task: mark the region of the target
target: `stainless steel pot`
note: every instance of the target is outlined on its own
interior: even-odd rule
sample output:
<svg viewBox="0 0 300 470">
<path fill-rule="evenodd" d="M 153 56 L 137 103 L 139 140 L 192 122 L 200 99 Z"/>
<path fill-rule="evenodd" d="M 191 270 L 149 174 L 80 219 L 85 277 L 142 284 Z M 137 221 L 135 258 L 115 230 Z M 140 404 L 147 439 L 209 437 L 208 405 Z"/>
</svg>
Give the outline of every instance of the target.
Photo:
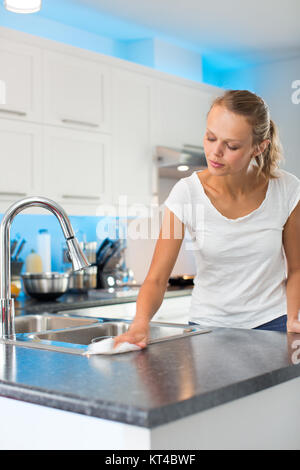
<svg viewBox="0 0 300 470">
<path fill-rule="evenodd" d="M 30 296 L 39 300 L 54 300 L 65 293 L 68 289 L 69 285 L 69 273 L 63 273 L 49 272 L 47 273 L 25 273 L 21 275 L 23 282 L 25 292 Z"/>
</svg>

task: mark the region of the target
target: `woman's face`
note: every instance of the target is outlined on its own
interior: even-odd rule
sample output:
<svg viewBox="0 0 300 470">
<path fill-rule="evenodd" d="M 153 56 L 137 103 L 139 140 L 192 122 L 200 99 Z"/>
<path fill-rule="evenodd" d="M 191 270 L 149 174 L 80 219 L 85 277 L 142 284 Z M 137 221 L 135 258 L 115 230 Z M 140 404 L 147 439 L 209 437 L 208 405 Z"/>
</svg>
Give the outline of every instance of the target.
<svg viewBox="0 0 300 470">
<path fill-rule="evenodd" d="M 204 139 L 204 149 L 207 161 L 209 172 L 215 175 L 230 175 L 236 174 L 248 168 L 250 161 L 253 156 L 254 149 L 252 145 L 252 130 L 251 126 L 247 121 L 245 117 L 231 112 L 221 105 L 214 105 L 210 111 L 207 118 L 207 127 Z"/>
</svg>

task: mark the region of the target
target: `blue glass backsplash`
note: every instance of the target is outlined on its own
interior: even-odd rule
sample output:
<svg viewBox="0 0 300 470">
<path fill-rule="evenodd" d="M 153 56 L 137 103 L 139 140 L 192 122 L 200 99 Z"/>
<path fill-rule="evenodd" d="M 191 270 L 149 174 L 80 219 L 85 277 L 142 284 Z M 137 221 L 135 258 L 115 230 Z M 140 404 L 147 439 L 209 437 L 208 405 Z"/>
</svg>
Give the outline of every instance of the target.
<svg viewBox="0 0 300 470">
<path fill-rule="evenodd" d="M 11 229 L 11 240 L 18 237 L 20 242 L 23 238 L 27 241 L 22 251 L 20 257 L 24 262 L 23 273 L 25 269 L 25 262 L 26 256 L 30 253 L 32 249 L 37 250 L 37 234 L 40 229 L 47 229 L 51 237 L 51 253 L 52 271 L 63 271 L 63 266 L 62 251 L 66 246 L 64 237 L 59 223 L 55 216 L 51 215 L 43 215 L 19 214 L 14 218 Z M 124 228 L 122 232 L 124 235 L 125 225 L 115 217 L 71 216 L 69 218 L 73 227 L 75 234 L 79 241 L 97 241 L 97 249 L 106 235 L 113 239 L 118 238 L 119 232 L 118 227 Z M 99 224 L 105 228 L 105 232 L 99 230 Z M 3 213 L 0 217 L 2 220 Z M 102 235 L 100 239 L 99 234 Z"/>
</svg>

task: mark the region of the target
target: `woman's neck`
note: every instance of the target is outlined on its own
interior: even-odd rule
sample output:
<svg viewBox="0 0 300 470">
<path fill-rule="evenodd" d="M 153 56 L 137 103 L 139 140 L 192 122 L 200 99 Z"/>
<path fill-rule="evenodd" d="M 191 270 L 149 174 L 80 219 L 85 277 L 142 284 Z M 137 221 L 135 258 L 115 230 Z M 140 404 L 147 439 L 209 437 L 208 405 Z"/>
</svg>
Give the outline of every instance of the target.
<svg viewBox="0 0 300 470">
<path fill-rule="evenodd" d="M 221 176 L 222 175 L 218 176 L 210 174 L 208 169 L 207 172 L 206 181 L 207 185 L 217 192 L 219 196 L 229 197 L 232 199 L 236 199 L 244 197 L 252 193 L 256 189 L 266 182 L 263 176 L 257 177 L 258 166 L 253 165 L 249 166 L 246 171 L 244 170 L 239 173 Z"/>
</svg>

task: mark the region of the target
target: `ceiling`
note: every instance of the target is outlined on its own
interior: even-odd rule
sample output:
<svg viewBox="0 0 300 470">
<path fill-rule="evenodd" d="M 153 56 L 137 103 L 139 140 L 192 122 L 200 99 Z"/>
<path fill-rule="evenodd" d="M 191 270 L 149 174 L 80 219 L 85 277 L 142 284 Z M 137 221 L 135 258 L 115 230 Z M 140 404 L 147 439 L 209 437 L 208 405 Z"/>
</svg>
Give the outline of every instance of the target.
<svg viewBox="0 0 300 470">
<path fill-rule="evenodd" d="M 42 16 L 94 33 L 120 40 L 132 40 L 150 38 L 161 38 L 211 57 L 216 54 L 243 59 L 249 63 L 286 59 L 300 55 L 300 0 L 243 0 L 142 0 L 43 0 Z"/>
</svg>

